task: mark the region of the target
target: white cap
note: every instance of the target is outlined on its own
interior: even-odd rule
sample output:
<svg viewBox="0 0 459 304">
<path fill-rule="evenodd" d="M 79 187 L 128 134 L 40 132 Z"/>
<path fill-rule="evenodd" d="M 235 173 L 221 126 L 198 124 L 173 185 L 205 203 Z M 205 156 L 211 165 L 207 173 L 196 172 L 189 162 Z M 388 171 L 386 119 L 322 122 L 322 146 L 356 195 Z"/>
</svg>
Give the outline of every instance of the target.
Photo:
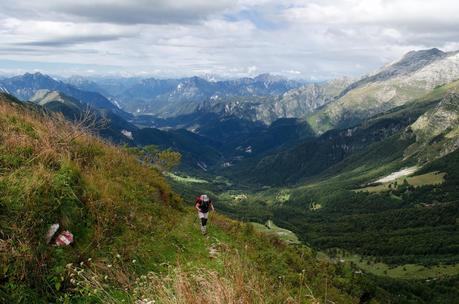
<svg viewBox="0 0 459 304">
<path fill-rule="evenodd" d="M 205 202 L 208 202 L 209 201 L 209 197 L 207 195 L 203 194 L 204 195 L 201 195 L 200 199 Z"/>
</svg>

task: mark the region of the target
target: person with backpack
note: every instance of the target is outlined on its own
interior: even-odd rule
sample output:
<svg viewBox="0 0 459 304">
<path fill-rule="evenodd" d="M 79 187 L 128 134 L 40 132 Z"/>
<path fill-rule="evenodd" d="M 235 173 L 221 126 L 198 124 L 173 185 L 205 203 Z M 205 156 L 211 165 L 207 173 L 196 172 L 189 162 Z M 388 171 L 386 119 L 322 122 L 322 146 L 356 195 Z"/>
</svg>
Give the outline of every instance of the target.
<svg viewBox="0 0 459 304">
<path fill-rule="evenodd" d="M 197 198 L 195 203 L 195 207 L 198 211 L 198 215 L 201 221 L 201 231 L 204 236 L 207 233 L 206 226 L 208 218 L 209 211 L 213 211 L 215 210 L 213 205 L 212 202 L 207 195 L 203 194 Z"/>
</svg>

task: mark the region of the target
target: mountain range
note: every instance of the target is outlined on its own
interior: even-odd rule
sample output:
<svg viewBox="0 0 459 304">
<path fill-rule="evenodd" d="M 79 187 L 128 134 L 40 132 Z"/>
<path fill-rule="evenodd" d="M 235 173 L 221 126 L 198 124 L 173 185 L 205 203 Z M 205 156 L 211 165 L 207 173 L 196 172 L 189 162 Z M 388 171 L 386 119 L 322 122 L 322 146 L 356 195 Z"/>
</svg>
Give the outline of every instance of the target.
<svg viewBox="0 0 459 304">
<path fill-rule="evenodd" d="M 29 100 L 38 90 L 43 89 L 54 91 L 58 91 L 97 108 L 103 108 L 122 115 L 128 115 L 118 109 L 116 106 L 100 93 L 81 90 L 71 85 L 38 72 L 33 74 L 27 73 L 23 75 L 0 80 L 0 91 L 11 94 L 21 100 Z"/>
<path fill-rule="evenodd" d="M 56 97 L 61 94 L 74 99 L 71 103 L 80 107 L 88 105 L 95 110 L 104 112 L 103 116 L 111 115 L 112 125 L 117 125 L 110 138 L 118 142 L 128 142 L 133 145 L 155 143 L 150 133 L 168 132 L 167 136 L 155 139 L 161 146 L 170 145 L 177 149 L 176 140 L 168 141 L 163 139 L 181 133 L 180 137 L 193 138 L 187 146 L 180 145 L 181 152 L 188 151 L 196 140 L 211 143 L 211 147 L 204 145 L 211 152 L 212 157 L 194 155 L 192 163 L 201 169 L 203 163 L 207 167 L 231 166 L 244 159 L 252 160 L 282 147 L 296 149 L 309 144 L 314 152 L 319 154 L 316 141 L 325 138 L 330 140 L 332 134 L 340 134 L 361 123 L 373 116 L 403 105 L 426 94 L 435 88 L 459 78 L 459 58 L 456 52 L 444 52 L 436 49 L 409 52 L 398 60 L 361 79 L 344 78 L 316 83 L 304 83 L 266 74 L 251 78 L 217 81 L 212 81 L 197 77 L 177 79 L 105 78 L 92 78 L 76 77 L 60 80 L 38 73 L 0 79 L 0 88 L 22 100 L 37 99 L 33 95 L 43 89 L 55 92 Z M 263 164 L 269 164 L 268 159 L 279 165 L 278 157 L 267 156 Z M 412 126 L 416 130 L 420 128 L 420 122 Z M 332 129 L 337 129 L 331 133 L 320 134 Z M 310 162 L 313 158 L 309 155 L 305 154 Z M 344 147 L 341 155 L 347 155 Z M 320 162 L 312 167 L 324 165 Z M 303 166 L 310 168 L 306 161 Z M 132 138 L 127 137 L 122 133 L 129 134 Z M 337 160 L 338 152 L 333 154 Z M 309 174 L 316 171 L 308 169 Z M 188 132 L 178 131 L 185 128 Z"/>
<path fill-rule="evenodd" d="M 321 252 L 316 254 L 334 263 L 355 281 L 362 280 L 375 297 L 387 299 L 386 303 L 445 303 L 459 295 L 457 287 L 458 275 L 459 157 L 459 53 L 430 49 L 409 52 L 399 60 L 359 79 L 344 78 L 315 83 L 298 82 L 266 74 L 255 77 L 221 81 L 212 81 L 197 77 L 164 80 L 135 78 L 117 79 L 75 77 L 61 80 L 37 73 L 1 79 L 0 88 L 22 100 L 21 104 L 48 112 L 61 113 L 69 120 L 77 121 L 89 111 L 101 128 L 93 130 L 107 140 L 133 147 L 155 146 L 178 151 L 183 155 L 183 163 L 170 178 L 173 188 L 189 198 L 206 192 L 218 202 L 219 211 L 235 218 L 263 223 L 269 220 L 295 233 L 302 242 Z M 437 283 L 447 287 L 440 290 Z"/>
</svg>

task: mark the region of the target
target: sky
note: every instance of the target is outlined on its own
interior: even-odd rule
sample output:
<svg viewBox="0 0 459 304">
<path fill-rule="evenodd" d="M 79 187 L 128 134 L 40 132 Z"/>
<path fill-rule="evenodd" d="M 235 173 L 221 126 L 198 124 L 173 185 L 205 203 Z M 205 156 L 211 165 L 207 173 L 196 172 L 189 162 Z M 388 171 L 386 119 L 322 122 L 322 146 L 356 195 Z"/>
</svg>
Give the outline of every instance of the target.
<svg viewBox="0 0 459 304">
<path fill-rule="evenodd" d="M 158 77 L 204 76 L 226 78 L 252 76 L 262 73 L 270 73 L 308 80 L 319 80 L 347 76 L 354 77 L 368 73 L 410 51 L 435 47 L 447 51 L 459 50 L 459 2 L 455 0 L 216 0 L 81 0 L 77 1 L 59 0 L 26 1 L 22 0 L 1 0 L 0 5 L 0 73 L 13 74 L 37 71 L 64 76 L 77 75 L 108 75 Z"/>
</svg>

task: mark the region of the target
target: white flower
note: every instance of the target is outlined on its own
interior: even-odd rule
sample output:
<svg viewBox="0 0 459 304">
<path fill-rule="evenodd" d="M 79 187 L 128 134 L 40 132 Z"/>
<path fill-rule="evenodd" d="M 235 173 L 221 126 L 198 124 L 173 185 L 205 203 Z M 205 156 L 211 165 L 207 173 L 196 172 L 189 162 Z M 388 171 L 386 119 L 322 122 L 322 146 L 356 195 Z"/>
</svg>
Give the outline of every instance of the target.
<svg viewBox="0 0 459 304">
<path fill-rule="evenodd" d="M 132 263 L 136 264 L 134 263 L 138 262 L 134 259 L 132 261 Z"/>
<path fill-rule="evenodd" d="M 90 262 L 92 261 L 92 258 L 88 258 L 87 261 Z"/>
<path fill-rule="evenodd" d="M 80 261 L 80 266 L 83 266 L 84 264 L 83 260 L 81 263 Z"/>
<path fill-rule="evenodd" d="M 107 267 L 110 268 L 113 266 L 110 264 L 108 264 Z"/>
<path fill-rule="evenodd" d="M 116 258 L 120 259 L 121 258 L 120 254 L 116 254 Z"/>
</svg>

